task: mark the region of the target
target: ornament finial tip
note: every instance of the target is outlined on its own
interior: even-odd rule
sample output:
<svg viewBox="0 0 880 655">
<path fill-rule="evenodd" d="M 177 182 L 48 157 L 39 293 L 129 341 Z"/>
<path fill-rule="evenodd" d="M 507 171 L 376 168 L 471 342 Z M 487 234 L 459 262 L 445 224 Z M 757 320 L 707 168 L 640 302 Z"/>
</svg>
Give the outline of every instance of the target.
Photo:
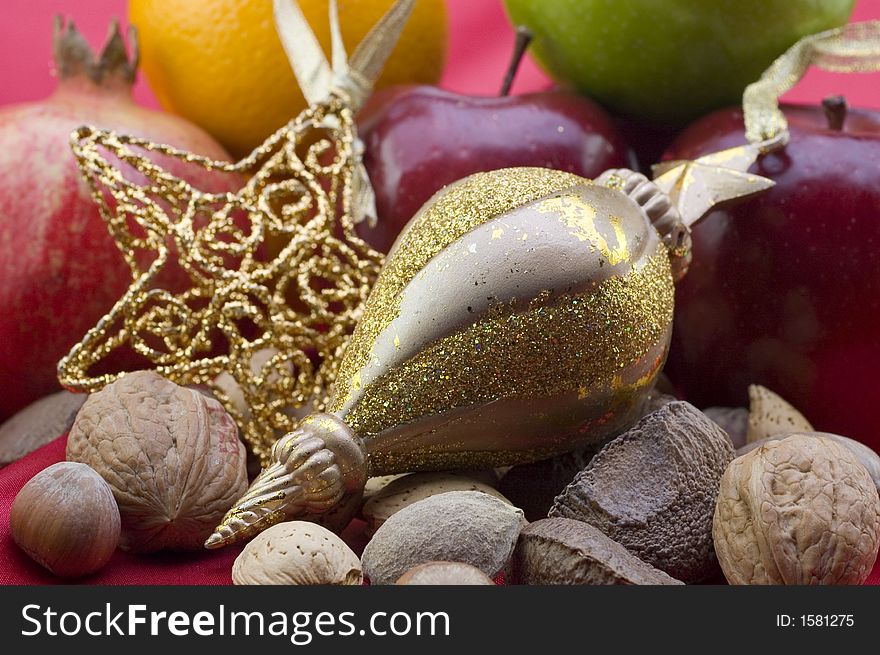
<svg viewBox="0 0 880 655">
<path fill-rule="evenodd" d="M 223 537 L 216 531 L 206 540 L 204 545 L 206 549 L 216 549 L 221 547 L 225 545 L 225 541 Z"/>
<path fill-rule="evenodd" d="M 367 475 L 367 463 L 362 443 L 336 415 L 319 413 L 306 416 L 294 430 L 277 441 L 272 450 L 270 463 L 253 482 L 247 491 L 226 514 L 221 523 L 205 543 L 206 548 L 217 548 L 246 539 L 281 521 L 294 519 L 302 514 L 326 512 L 338 504 L 345 495 L 363 490 Z"/>
</svg>

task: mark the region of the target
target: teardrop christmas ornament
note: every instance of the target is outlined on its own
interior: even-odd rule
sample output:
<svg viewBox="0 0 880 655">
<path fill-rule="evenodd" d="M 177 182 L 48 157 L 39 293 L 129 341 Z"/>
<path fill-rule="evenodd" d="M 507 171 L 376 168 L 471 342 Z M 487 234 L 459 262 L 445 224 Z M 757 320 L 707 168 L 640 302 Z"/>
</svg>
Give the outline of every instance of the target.
<svg viewBox="0 0 880 655">
<path fill-rule="evenodd" d="M 546 457 L 620 430 L 638 406 L 642 390 L 650 386 L 664 358 L 673 297 L 668 255 L 656 232 L 623 194 L 562 172 L 523 167 L 473 175 L 439 193 L 416 216 L 394 250 L 378 280 L 342 362 L 332 409 L 364 440 L 375 472 L 501 465 Z M 570 434 L 576 424 L 581 435 Z"/>
<path fill-rule="evenodd" d="M 389 254 L 342 360 L 328 413 L 310 416 L 274 446 L 272 461 L 207 542 L 209 548 L 231 543 L 306 511 L 322 511 L 363 486 L 366 477 L 396 472 L 496 466 L 533 461 L 600 441 L 629 427 L 640 415 L 642 404 L 664 362 L 670 336 L 674 292 L 673 271 L 687 255 L 688 225 L 715 203 L 755 193 L 771 185 L 767 180 L 743 172 L 759 153 L 757 146 L 747 146 L 692 162 L 679 162 L 663 170 L 655 183 L 632 171 L 609 171 L 594 182 L 564 172 L 535 168 L 514 168 L 475 174 L 441 190 L 416 214 Z"/>
</svg>

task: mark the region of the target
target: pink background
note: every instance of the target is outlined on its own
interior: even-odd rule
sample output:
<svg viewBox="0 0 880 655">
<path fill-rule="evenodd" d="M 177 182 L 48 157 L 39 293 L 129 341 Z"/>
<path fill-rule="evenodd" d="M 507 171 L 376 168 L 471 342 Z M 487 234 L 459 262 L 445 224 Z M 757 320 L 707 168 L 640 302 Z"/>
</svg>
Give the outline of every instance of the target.
<svg viewBox="0 0 880 655">
<path fill-rule="evenodd" d="M 54 87 L 51 59 L 51 17 L 59 11 L 72 18 L 94 46 L 103 43 L 110 18 L 118 17 L 124 21 L 127 11 L 127 0 L 1 0 L 3 9 L 0 25 L 0 105 L 45 97 Z M 501 0 L 447 0 L 450 14 L 450 44 L 446 70 L 441 85 L 459 92 L 490 95 L 497 92 L 513 42 L 513 33 L 502 8 Z M 852 106 L 880 107 L 880 74 L 860 75 L 836 75 L 813 70 L 785 99 L 797 102 L 817 102 L 825 95 L 844 93 Z M 527 60 L 519 74 L 512 91 L 521 93 L 545 88 L 550 84 L 535 65 Z M 880 0 L 858 0 L 852 20 L 880 19 Z M 141 103 L 152 106 L 157 104 L 142 77 L 136 86 L 136 97 Z"/>
</svg>

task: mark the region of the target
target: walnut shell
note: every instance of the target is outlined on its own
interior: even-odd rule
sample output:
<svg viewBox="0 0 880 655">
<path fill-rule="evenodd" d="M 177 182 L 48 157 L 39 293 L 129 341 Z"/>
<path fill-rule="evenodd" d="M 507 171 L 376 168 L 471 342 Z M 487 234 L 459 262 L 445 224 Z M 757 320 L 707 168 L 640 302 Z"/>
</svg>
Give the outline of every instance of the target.
<svg viewBox="0 0 880 655">
<path fill-rule="evenodd" d="M 106 564 L 116 550 L 120 536 L 120 514 L 110 488 L 97 472 L 83 464 L 72 462 L 59 462 L 48 467 L 29 480 L 18 493 L 10 508 L 10 528 L 15 543 L 39 564 L 61 577 L 79 577 L 95 572 Z"/>
<path fill-rule="evenodd" d="M 773 440 L 733 461 L 723 476 L 713 522 L 715 549 L 725 577 L 732 584 L 861 584 L 872 570 L 880 543 L 880 497 L 867 471 L 848 448 L 828 438 L 793 435 L 779 440 Z"/>
<path fill-rule="evenodd" d="M 359 558 L 336 534 L 312 522 L 300 521 L 291 521 L 278 524 L 264 531 L 248 544 L 235 560 L 232 571 L 233 582 L 237 585 L 360 585 L 363 580 Z"/>
<path fill-rule="evenodd" d="M 651 565 L 686 583 L 700 582 L 719 574 L 712 543 L 712 520 L 719 482 L 734 453 L 731 443 L 723 430 L 694 407 L 686 402 L 675 401 L 644 417 L 631 429 L 605 446 L 557 498 L 548 516 L 576 519 L 589 523 Z"/>
<path fill-rule="evenodd" d="M 796 433 L 783 433 L 743 445 L 737 449 L 736 455 L 741 456 L 773 440 L 780 440 L 792 434 L 798 434 L 810 437 L 824 437 L 840 443 L 851 451 L 866 469 L 880 492 L 880 455 L 865 444 L 850 438 L 826 432 L 798 432 Z"/>
<path fill-rule="evenodd" d="M 159 550 L 201 550 L 204 542 L 231 506 L 245 492 L 247 485 L 245 448 L 239 440 L 235 424 L 219 403 L 194 390 L 181 387 L 150 371 L 138 371 L 126 375 L 89 397 L 74 422 L 67 445 L 67 459 L 89 464 L 108 482 L 118 503 L 122 519 L 121 548 L 135 552 L 151 552 Z"/>
</svg>

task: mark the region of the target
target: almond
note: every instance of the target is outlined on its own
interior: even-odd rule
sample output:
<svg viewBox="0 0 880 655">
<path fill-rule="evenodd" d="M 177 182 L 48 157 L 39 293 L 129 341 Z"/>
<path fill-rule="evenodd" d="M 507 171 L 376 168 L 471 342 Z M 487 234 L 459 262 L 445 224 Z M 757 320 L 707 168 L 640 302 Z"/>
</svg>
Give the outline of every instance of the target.
<svg viewBox="0 0 880 655">
<path fill-rule="evenodd" d="M 749 443 L 781 433 L 806 432 L 811 432 L 815 430 L 807 419 L 795 408 L 780 396 L 769 389 L 760 385 L 749 385 L 750 406 L 746 442 Z"/>
<path fill-rule="evenodd" d="M 248 544 L 234 562 L 232 573 L 233 582 L 237 585 L 361 585 L 363 578 L 358 557 L 337 535 L 314 523 L 303 521 L 291 521 L 278 524 L 264 531 Z"/>
</svg>

